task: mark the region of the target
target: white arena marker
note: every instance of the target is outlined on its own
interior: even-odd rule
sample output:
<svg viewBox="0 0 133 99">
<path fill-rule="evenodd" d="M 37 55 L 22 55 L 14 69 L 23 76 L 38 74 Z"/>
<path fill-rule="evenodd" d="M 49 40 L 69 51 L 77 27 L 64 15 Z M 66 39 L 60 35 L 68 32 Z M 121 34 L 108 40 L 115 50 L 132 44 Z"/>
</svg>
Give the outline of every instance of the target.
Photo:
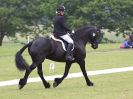
<svg viewBox="0 0 133 99">
<path fill-rule="evenodd" d="M 55 69 L 55 64 L 54 63 L 50 63 L 49 69 L 51 72 L 51 69 L 53 73 Z"/>
<path fill-rule="evenodd" d="M 131 67 L 117 68 L 116 68 L 101 70 L 93 71 L 89 71 L 86 73 L 90 76 L 95 75 L 107 74 L 114 73 L 122 72 L 133 71 L 133 66 L 129 66 Z M 17 85 L 19 83 L 19 79 L 15 79 L 17 80 L 2 81 L 0 83 L 0 87 L 4 86 Z M 81 72 L 79 73 L 72 73 L 67 76 L 67 78 L 73 78 L 82 77 L 83 75 Z M 30 78 L 28 79 L 28 83 L 35 82 L 39 82 L 42 80 L 38 77 L 34 78 Z M 54 76 L 48 76 L 44 77 L 47 79 L 45 80 L 51 81 L 49 80 L 54 80 L 54 78 L 60 77 L 63 75 L 56 75 Z"/>
</svg>

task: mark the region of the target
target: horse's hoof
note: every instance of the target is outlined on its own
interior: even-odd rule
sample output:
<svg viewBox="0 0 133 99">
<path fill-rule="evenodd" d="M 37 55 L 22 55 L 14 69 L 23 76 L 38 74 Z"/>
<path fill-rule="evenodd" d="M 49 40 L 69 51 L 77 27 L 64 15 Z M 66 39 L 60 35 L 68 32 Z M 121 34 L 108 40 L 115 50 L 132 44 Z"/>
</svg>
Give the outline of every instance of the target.
<svg viewBox="0 0 133 99">
<path fill-rule="evenodd" d="M 26 85 L 26 81 L 22 78 L 23 79 L 20 79 L 19 84 L 18 88 L 19 86 L 19 89 L 21 89 Z"/>
<path fill-rule="evenodd" d="M 24 86 L 25 85 L 18 85 L 19 90 L 21 90 Z"/>
<path fill-rule="evenodd" d="M 54 89 L 55 88 L 59 85 L 55 82 L 53 84 Z"/>
<path fill-rule="evenodd" d="M 94 86 L 94 83 L 90 82 L 90 83 L 86 85 L 90 86 Z"/>
<path fill-rule="evenodd" d="M 48 82 L 47 85 L 46 84 L 45 88 L 50 88 L 51 86 Z"/>
</svg>

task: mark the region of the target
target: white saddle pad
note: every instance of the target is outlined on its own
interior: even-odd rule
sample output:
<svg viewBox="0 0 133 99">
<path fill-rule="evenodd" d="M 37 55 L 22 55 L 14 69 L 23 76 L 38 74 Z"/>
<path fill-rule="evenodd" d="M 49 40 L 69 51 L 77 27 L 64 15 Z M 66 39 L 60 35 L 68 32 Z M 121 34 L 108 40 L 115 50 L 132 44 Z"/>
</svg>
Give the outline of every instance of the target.
<svg viewBox="0 0 133 99">
<path fill-rule="evenodd" d="M 51 38 L 56 41 L 60 42 L 62 46 L 64 51 L 68 51 L 67 50 L 65 46 L 63 41 L 57 38 L 56 38 L 52 35 L 50 35 L 50 39 Z M 73 46 L 73 48 L 72 51 L 74 48 Z"/>
</svg>

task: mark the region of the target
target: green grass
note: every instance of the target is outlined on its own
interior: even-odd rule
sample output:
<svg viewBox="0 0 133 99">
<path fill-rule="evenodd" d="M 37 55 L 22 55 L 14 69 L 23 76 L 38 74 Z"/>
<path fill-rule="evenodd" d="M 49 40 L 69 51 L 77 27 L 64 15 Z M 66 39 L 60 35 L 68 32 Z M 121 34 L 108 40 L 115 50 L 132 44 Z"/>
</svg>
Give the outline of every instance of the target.
<svg viewBox="0 0 133 99">
<path fill-rule="evenodd" d="M 90 77 L 95 83 L 95 87 L 87 87 L 83 78 L 69 79 L 65 80 L 59 87 L 55 88 L 48 89 L 44 89 L 44 88 L 41 82 L 37 83 L 33 83 L 27 84 L 24 89 L 21 90 L 21 91 L 17 89 L 17 86 L 3 87 L 0 88 L 0 95 L 1 99 L 38 99 L 70 99 L 68 98 L 75 99 L 114 99 L 132 99 L 133 97 L 133 90 L 132 77 L 133 73 L 132 72 L 129 72 L 125 73 L 120 73 L 105 75 L 94 76 Z"/>
<path fill-rule="evenodd" d="M 103 75 L 91 76 L 90 79 L 95 83 L 95 87 L 89 87 L 87 86 L 83 77 L 79 78 L 66 79 L 59 87 L 55 88 L 46 89 L 44 88 L 42 83 L 41 82 L 35 83 L 30 83 L 25 86 L 23 90 L 18 90 L 17 85 L 14 86 L 0 87 L 0 98 L 3 99 L 38 99 L 70 99 L 68 98 L 75 99 L 133 99 L 133 82 L 132 84 L 133 78 L 132 79 L 133 72 L 126 72 L 124 73 L 118 73 Z M 86 58 L 86 67 L 87 71 L 104 69 L 115 68 L 131 66 L 133 65 L 133 60 L 132 62 L 133 57 L 133 53 L 132 49 L 127 50 L 125 49 L 119 49 L 119 44 L 101 44 L 100 43 L 99 48 L 100 49 L 94 50 L 89 46 L 87 45 L 86 49 L 87 53 Z M 17 51 L 23 46 L 19 44 L 4 44 L 4 46 L 0 47 L 0 81 L 7 80 L 23 78 L 24 72 L 19 72 L 16 68 L 14 62 L 14 56 Z M 43 67 L 44 75 L 52 75 L 63 74 L 64 70 L 64 63 L 62 63 L 54 62 L 56 67 L 55 68 L 55 72 L 49 72 L 49 64 L 53 61 L 47 60 L 43 63 Z M 77 64 L 73 64 L 71 69 L 70 72 L 82 72 Z M 31 62 L 30 58 L 26 50 L 24 54 L 24 56 L 29 63 L 31 63 Z M 35 70 L 31 73 L 30 77 L 36 77 L 38 76 L 36 72 L 36 70 Z M 52 86 L 53 81 L 50 81 L 50 82 Z"/>
</svg>

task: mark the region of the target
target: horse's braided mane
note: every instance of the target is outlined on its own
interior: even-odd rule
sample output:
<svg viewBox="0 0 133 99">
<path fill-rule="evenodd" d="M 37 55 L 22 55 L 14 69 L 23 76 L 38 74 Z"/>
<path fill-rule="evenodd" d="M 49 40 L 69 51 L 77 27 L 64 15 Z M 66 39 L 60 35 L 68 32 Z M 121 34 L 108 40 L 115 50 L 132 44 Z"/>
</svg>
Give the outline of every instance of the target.
<svg viewBox="0 0 133 99">
<path fill-rule="evenodd" d="M 74 32 L 77 33 L 81 33 L 84 29 L 89 28 L 91 29 L 96 27 L 94 26 L 88 25 L 84 25 L 86 26 L 83 26 L 79 28 Z"/>
<path fill-rule="evenodd" d="M 83 26 L 77 29 L 74 34 L 73 37 L 73 39 L 77 40 L 78 39 L 82 36 L 84 35 L 84 31 L 88 29 L 94 29 L 95 27 L 96 26 L 86 25 L 84 26 Z"/>
</svg>

